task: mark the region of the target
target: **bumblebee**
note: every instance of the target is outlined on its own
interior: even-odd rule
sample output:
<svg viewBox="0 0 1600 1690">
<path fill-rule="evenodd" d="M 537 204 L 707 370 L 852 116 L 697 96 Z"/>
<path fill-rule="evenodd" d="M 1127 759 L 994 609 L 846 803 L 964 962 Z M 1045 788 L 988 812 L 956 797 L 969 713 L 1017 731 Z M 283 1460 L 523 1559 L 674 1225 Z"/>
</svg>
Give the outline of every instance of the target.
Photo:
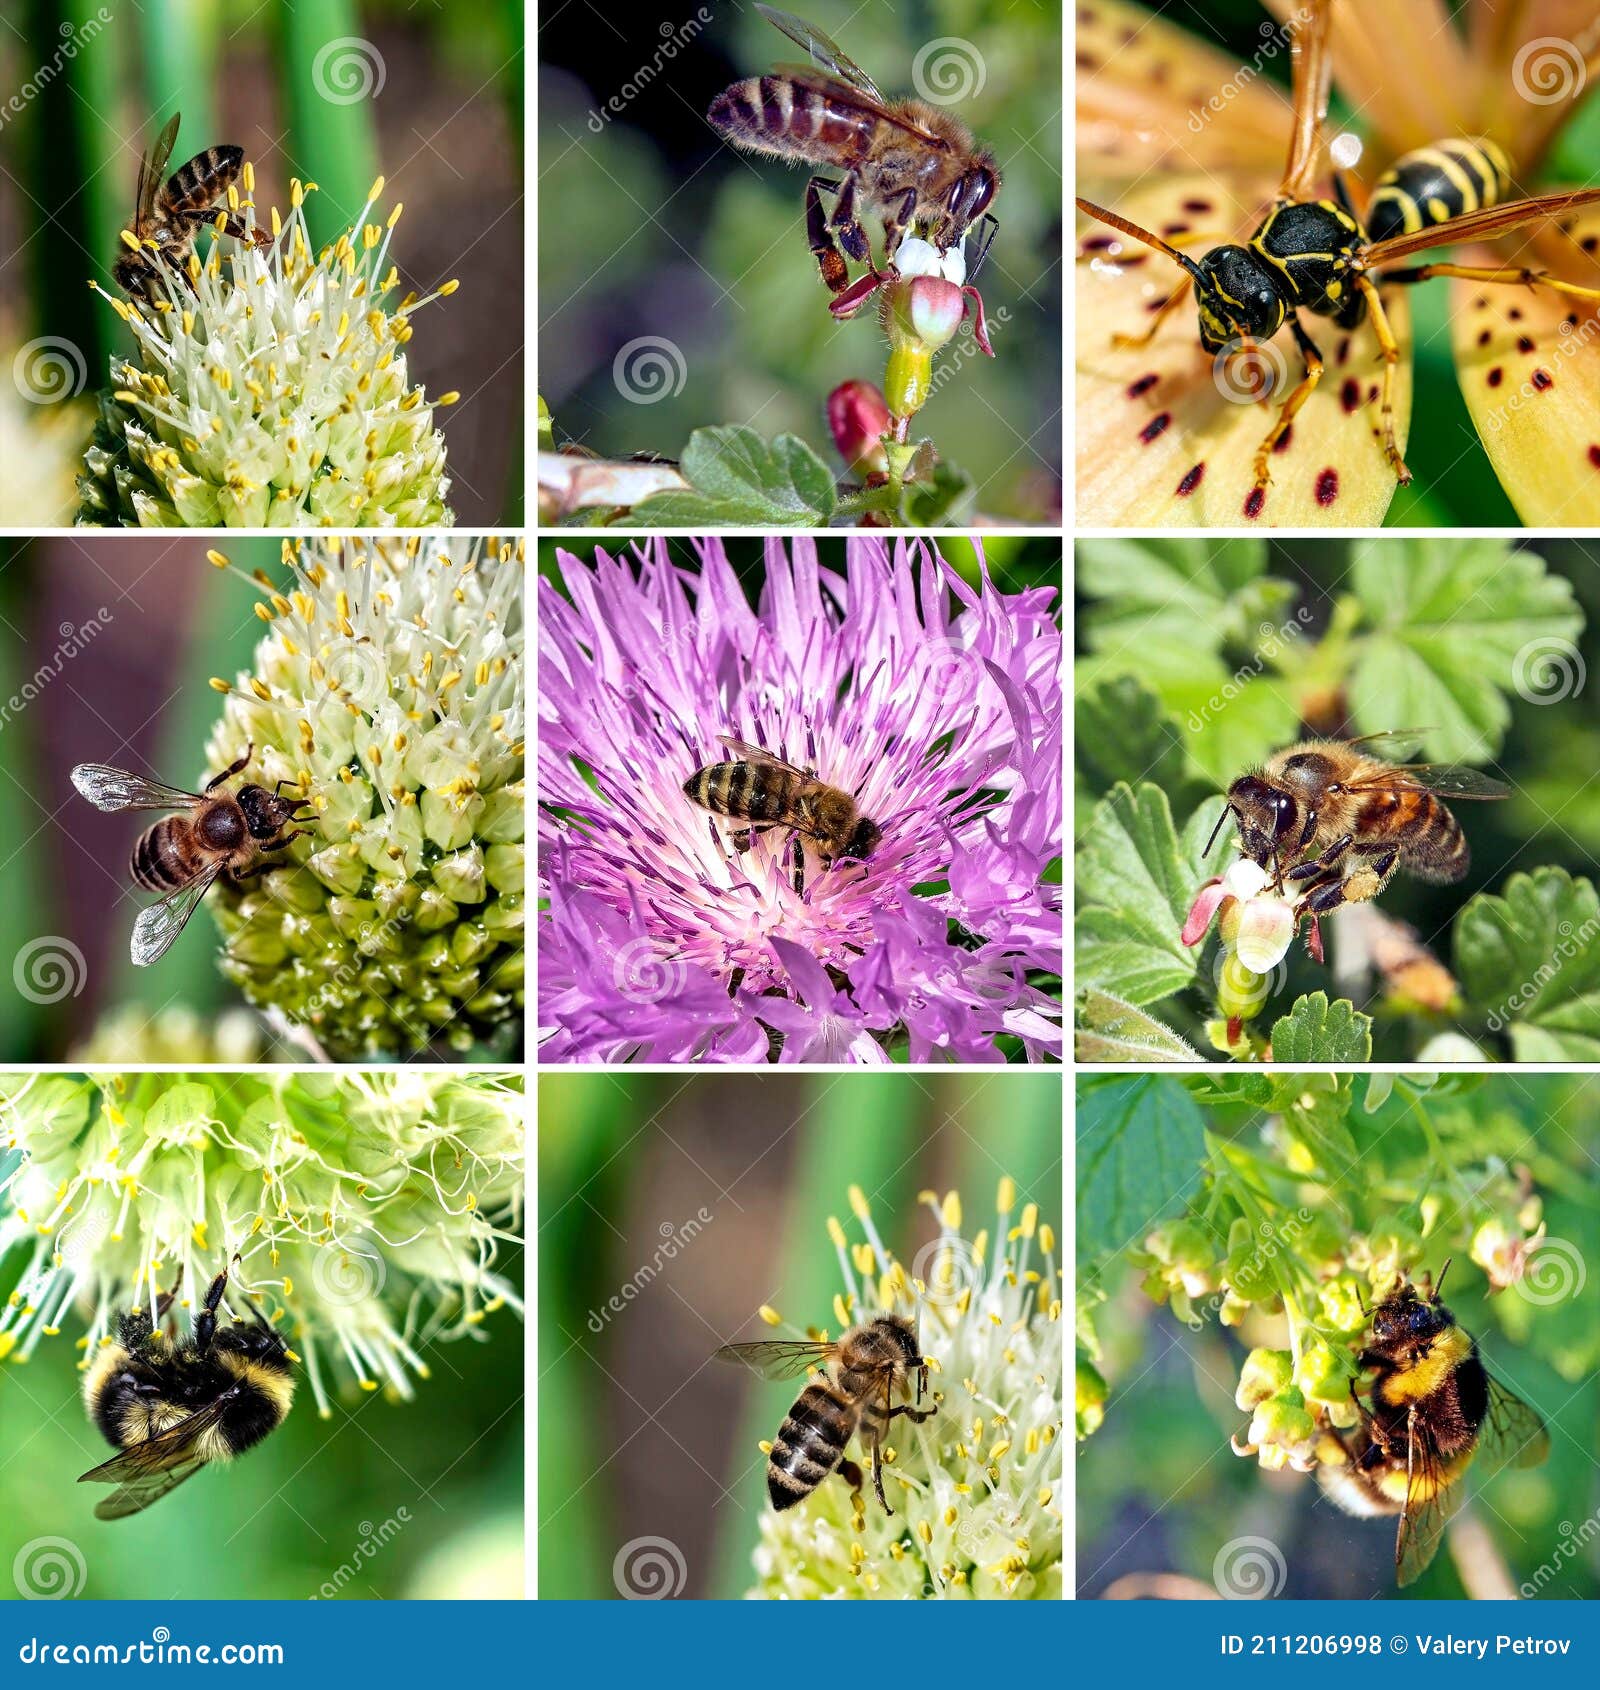
<svg viewBox="0 0 1600 1690">
<path fill-rule="evenodd" d="M 1358 1360 L 1371 1381 L 1365 1397 L 1354 1395 L 1361 1418 L 1350 1432 L 1333 1431 L 1318 1477 L 1323 1490 L 1344 1512 L 1363 1517 L 1399 1515 L 1395 1551 L 1396 1580 L 1401 1587 L 1414 1583 L 1433 1560 L 1445 1525 L 1463 1503 L 1469 1471 L 1483 1480 L 1505 1466 L 1532 1467 L 1546 1460 L 1549 1436 L 1539 1414 L 1496 1382 L 1484 1367 L 1476 1343 L 1439 1299 L 1448 1261 L 1437 1282 L 1403 1283 L 1372 1310 L 1370 1332 Z"/>
<path fill-rule="evenodd" d="M 142 1511 L 212 1461 L 227 1461 L 253 1447 L 284 1422 L 291 1404 L 295 1385 L 288 1344 L 250 1304 L 254 1320 L 218 1326 L 217 1313 L 229 1283 L 226 1265 L 209 1286 L 190 1339 L 183 1341 L 160 1329 L 182 1284 L 181 1268 L 172 1288 L 157 1301 L 154 1318 L 138 1308 L 121 1317 L 117 1338 L 100 1348 L 85 1378 L 84 1397 L 90 1420 L 121 1453 L 80 1476 L 80 1481 L 114 1485 L 117 1489 L 95 1507 L 96 1518 L 113 1521 Z"/>
</svg>

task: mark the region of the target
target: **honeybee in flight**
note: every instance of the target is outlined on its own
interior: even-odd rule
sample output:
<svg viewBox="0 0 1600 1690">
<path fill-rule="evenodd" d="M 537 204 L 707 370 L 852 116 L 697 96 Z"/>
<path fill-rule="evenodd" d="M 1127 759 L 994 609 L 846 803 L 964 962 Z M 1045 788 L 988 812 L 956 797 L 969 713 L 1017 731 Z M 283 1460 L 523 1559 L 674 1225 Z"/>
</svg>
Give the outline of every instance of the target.
<svg viewBox="0 0 1600 1690">
<path fill-rule="evenodd" d="M 882 218 L 885 267 L 889 267 L 907 230 L 928 239 L 962 273 L 946 276 L 957 283 L 977 274 L 998 226 L 988 208 L 1001 183 L 994 157 L 949 110 L 913 99 L 890 101 L 825 32 L 788 13 L 759 3 L 756 7 L 778 30 L 807 50 L 810 66 L 778 66 L 771 73 L 734 83 L 715 98 L 707 115 L 712 126 L 736 145 L 753 153 L 833 168 L 840 177 L 810 176 L 804 198 L 807 239 L 826 286 L 837 296 L 847 287 L 846 257 L 871 266 L 871 245 L 862 220 L 871 211 Z M 963 241 L 974 223 L 981 230 L 971 264 L 965 265 Z M 831 217 L 824 206 L 823 195 L 836 196 Z"/>
<path fill-rule="evenodd" d="M 713 813 L 753 824 L 732 834 L 733 847 L 741 853 L 774 826 L 793 831 L 793 883 L 797 896 L 804 892 L 804 844 L 808 839 L 826 868 L 838 857 L 866 860 L 883 837 L 879 825 L 861 815 L 853 796 L 820 780 L 813 770 L 798 768 L 743 740 L 721 735 L 720 741 L 736 758 L 701 767 L 683 783 L 683 792 L 695 803 Z"/>
<path fill-rule="evenodd" d="M 1439 795 L 1457 799 L 1488 800 L 1509 797 L 1509 788 L 1472 767 L 1384 761 L 1385 751 L 1401 757 L 1418 742 L 1417 734 L 1389 733 L 1348 740 L 1310 740 L 1275 753 L 1264 766 L 1235 779 L 1205 852 L 1207 856 L 1229 814 L 1237 819 L 1242 852 L 1273 874 L 1279 891 L 1287 883 L 1300 892 L 1309 911 L 1319 917 L 1342 904 L 1377 898 L 1397 869 L 1429 882 L 1460 882 L 1471 863 L 1465 832 Z"/>
<path fill-rule="evenodd" d="M 196 234 L 206 224 L 222 218 L 222 232 L 262 247 L 272 244 L 266 231 L 247 225 L 234 210 L 219 205 L 241 173 L 243 148 L 228 144 L 206 147 L 161 182 L 179 130 L 180 115 L 174 114 L 143 158 L 137 178 L 135 209 L 130 232 L 137 246 L 125 246 L 113 266 L 113 280 L 131 296 L 153 303 L 162 273 L 152 254 L 157 254 L 182 274 Z"/>
<path fill-rule="evenodd" d="M 859 1494 L 863 1480 L 861 1467 L 843 1453 L 853 1434 L 870 1455 L 874 1493 L 887 1516 L 894 1514 L 885 1497 L 882 1478 L 882 1448 L 892 1421 L 900 1415 L 920 1424 L 937 1411 L 894 1401 L 896 1394 L 909 1398 L 913 1374 L 918 1405 L 927 1387 L 928 1365 L 909 1319 L 882 1313 L 849 1329 L 837 1340 L 777 1340 L 727 1345 L 714 1352 L 716 1359 L 742 1365 L 768 1379 L 794 1378 L 814 1367 L 825 1371 L 808 1381 L 786 1415 L 771 1447 L 767 1470 L 768 1495 L 774 1508 L 780 1512 L 801 1502 L 836 1471 Z"/>
<path fill-rule="evenodd" d="M 79 1478 L 119 1487 L 95 1507 L 96 1518 L 110 1521 L 140 1512 L 212 1461 L 228 1461 L 256 1444 L 282 1424 L 289 1410 L 295 1386 L 286 1340 L 245 1300 L 256 1319 L 219 1326 L 216 1315 L 229 1282 L 226 1264 L 210 1285 L 189 1340 L 180 1341 L 159 1329 L 181 1285 L 181 1265 L 172 1289 L 157 1300 L 154 1319 L 141 1310 L 121 1317 L 116 1339 L 97 1350 L 83 1387 L 88 1417 L 120 1453 Z"/>
<path fill-rule="evenodd" d="M 129 870 L 136 885 L 163 896 L 139 914 L 132 934 L 131 953 L 133 964 L 145 967 L 157 961 L 177 938 L 207 889 L 221 875 L 237 886 L 276 864 L 261 860 L 265 854 L 279 851 L 307 831 L 292 825 L 309 800 L 281 796 L 282 780 L 272 791 L 250 782 L 233 791 L 217 791 L 221 784 L 246 767 L 253 753 L 252 744 L 241 757 L 211 780 L 200 794 L 181 790 L 105 764 L 80 764 L 71 771 L 71 780 L 81 794 L 103 811 L 167 809 L 183 812 L 153 823 L 135 842 Z"/>
<path fill-rule="evenodd" d="M 1410 1585 L 1433 1560 L 1444 1527 L 1462 1503 L 1469 1473 L 1483 1479 L 1508 1464 L 1534 1467 L 1548 1456 L 1550 1437 L 1539 1414 L 1499 1384 L 1484 1368 L 1476 1343 L 1440 1300 L 1447 1262 L 1437 1285 L 1404 1283 L 1373 1309 L 1367 1343 L 1358 1360 L 1372 1381 L 1365 1399 L 1355 1399 L 1361 1420 L 1350 1432 L 1330 1432 L 1338 1450 L 1317 1469 L 1324 1492 L 1348 1514 L 1365 1517 L 1399 1514 L 1394 1559 L 1399 1586 Z"/>
</svg>

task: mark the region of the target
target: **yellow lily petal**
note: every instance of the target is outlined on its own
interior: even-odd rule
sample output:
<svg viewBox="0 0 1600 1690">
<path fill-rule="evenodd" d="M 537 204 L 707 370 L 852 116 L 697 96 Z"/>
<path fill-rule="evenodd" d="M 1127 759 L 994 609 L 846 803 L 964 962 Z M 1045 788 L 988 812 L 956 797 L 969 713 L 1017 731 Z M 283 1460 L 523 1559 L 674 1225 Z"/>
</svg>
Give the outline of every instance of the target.
<svg viewBox="0 0 1600 1690">
<path fill-rule="evenodd" d="M 1271 377 L 1272 399 L 1261 403 L 1240 360 L 1214 359 L 1200 347 L 1194 310 L 1188 303 L 1165 320 L 1151 344 L 1130 350 L 1112 346 L 1114 333 L 1138 333 L 1181 278 L 1168 260 L 1086 219 L 1080 231 L 1076 335 L 1077 520 L 1086 525 L 1212 526 L 1257 523 L 1262 526 L 1376 526 L 1397 486 L 1377 434 L 1382 361 L 1370 322 L 1351 334 L 1305 313 L 1303 323 L 1325 358 L 1325 374 L 1270 461 L 1271 482 L 1263 497 L 1255 493 L 1252 459 L 1304 366 L 1286 328 L 1259 350 L 1257 368 Z M 1159 235 L 1198 251 L 1253 229 L 1276 181 L 1238 179 L 1231 190 L 1213 176 L 1172 176 L 1133 191 L 1112 208 Z M 1384 299 L 1402 353 L 1393 388 L 1398 442 L 1404 451 L 1411 403 L 1409 312 L 1403 290 L 1391 289 Z"/>
<path fill-rule="evenodd" d="M 1458 279 L 1452 282 L 1452 332 L 1462 390 L 1494 469 L 1527 526 L 1592 528 L 1600 524 L 1600 302 L 1586 302 L 1547 290 Z M 1600 251 L 1600 210 L 1567 222 L 1565 237 L 1549 230 L 1518 248 L 1512 243 L 1457 254 L 1463 264 L 1530 263 L 1585 287 L 1600 287 L 1600 264 L 1585 252 Z"/>
<path fill-rule="evenodd" d="M 1088 194 L 1162 170 L 1241 170 L 1281 172 L 1289 143 L 1291 117 L 1288 99 L 1264 74 L 1242 70 L 1238 62 L 1185 30 L 1122 0 L 1094 0 L 1077 8 L 1076 148 L 1080 191 Z M 1276 52 L 1288 63 L 1287 47 L 1280 41 Z"/>
</svg>

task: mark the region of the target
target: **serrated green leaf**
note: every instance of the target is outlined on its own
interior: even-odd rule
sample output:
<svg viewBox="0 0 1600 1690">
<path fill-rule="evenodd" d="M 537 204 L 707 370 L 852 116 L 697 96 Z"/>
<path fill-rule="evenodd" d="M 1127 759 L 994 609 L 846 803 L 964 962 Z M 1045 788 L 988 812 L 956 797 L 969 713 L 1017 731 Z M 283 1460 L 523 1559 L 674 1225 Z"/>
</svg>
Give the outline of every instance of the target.
<svg viewBox="0 0 1600 1690">
<path fill-rule="evenodd" d="M 1152 641 L 1173 637 L 1187 644 L 1190 662 L 1227 644 L 1251 646 L 1260 635 L 1274 633 L 1295 594 L 1291 583 L 1264 574 L 1268 548 L 1258 539 L 1213 540 L 1203 547 L 1179 540 L 1111 538 L 1081 541 L 1076 548 L 1078 585 L 1091 600 L 1081 623 L 1092 650 L 1146 648 Z"/>
<path fill-rule="evenodd" d="M 1355 1009 L 1347 999 L 1330 1000 L 1320 991 L 1297 999 L 1288 1014 L 1274 1022 L 1271 1041 L 1273 1062 L 1283 1064 L 1367 1062 L 1371 1059 L 1371 1019 Z"/>
<path fill-rule="evenodd" d="M 1180 944 L 1180 932 L 1197 888 L 1192 870 L 1181 852 L 1165 794 L 1157 786 L 1119 783 L 1095 810 L 1078 848 L 1077 978 L 1080 985 L 1099 987 L 1136 1005 L 1149 1004 L 1187 984 L 1195 972 L 1196 954 Z"/>
<path fill-rule="evenodd" d="M 1204 1149 L 1204 1120 L 1199 1109 L 1177 1080 L 1159 1076 L 1118 1076 L 1112 1080 L 1081 1085 L 1076 1107 L 1077 1245 L 1079 1263 L 1101 1261 L 1141 1239 L 1155 1221 L 1180 1209 L 1197 1192 Z"/>
<path fill-rule="evenodd" d="M 1424 753 L 1429 759 L 1483 761 L 1497 754 L 1511 716 L 1506 694 L 1518 691 L 1535 700 L 1546 691 L 1546 665 L 1559 661 L 1584 626 L 1569 582 L 1549 571 L 1537 553 L 1513 550 L 1509 540 L 1406 538 L 1362 541 L 1352 549 L 1351 581 L 1373 631 L 1360 639 L 1348 691 L 1353 718 L 1363 733 L 1425 728 Z"/>
<path fill-rule="evenodd" d="M 1090 989 L 1078 994 L 1079 1028 L 1074 1042 L 1078 1060 L 1089 1063 L 1154 1061 L 1194 1063 L 1204 1060 L 1198 1052 L 1166 1025 L 1125 1000 L 1100 990 Z"/>
<path fill-rule="evenodd" d="M 1199 794 L 1198 784 L 1187 774 L 1182 739 L 1176 723 L 1164 713 L 1161 700 L 1152 689 L 1130 674 L 1099 681 L 1078 697 L 1075 703 L 1076 770 L 1094 795 L 1102 795 L 1119 782 L 1134 784 L 1145 780 L 1161 787 L 1177 810 L 1186 811 Z"/>
<path fill-rule="evenodd" d="M 1455 922 L 1454 967 L 1470 1002 L 1485 1014 L 1490 1031 L 1508 1036 L 1517 1061 L 1600 1061 L 1600 900 L 1592 883 L 1555 866 L 1544 866 L 1529 874 L 1514 874 L 1506 883 L 1503 896 L 1481 893 L 1469 901 Z"/>
<path fill-rule="evenodd" d="M 654 495 L 634 508 L 633 517 L 663 526 L 687 526 L 715 522 L 746 526 L 811 527 L 825 525 L 838 502 L 833 477 L 825 463 L 802 439 L 782 434 L 769 445 L 755 430 L 744 425 L 695 429 L 679 465 L 692 490 Z"/>
<path fill-rule="evenodd" d="M 976 508 L 976 486 L 971 476 L 959 467 L 941 458 L 934 464 L 932 478 L 919 478 L 906 484 L 905 512 L 908 521 L 916 527 L 966 527 Z"/>
</svg>

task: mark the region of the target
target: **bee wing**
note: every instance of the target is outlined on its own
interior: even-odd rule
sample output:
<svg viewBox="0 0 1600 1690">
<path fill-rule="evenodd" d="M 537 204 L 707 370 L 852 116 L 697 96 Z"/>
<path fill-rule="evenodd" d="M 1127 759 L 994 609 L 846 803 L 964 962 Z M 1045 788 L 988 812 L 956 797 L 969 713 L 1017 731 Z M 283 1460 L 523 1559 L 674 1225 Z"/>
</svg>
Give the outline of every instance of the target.
<svg viewBox="0 0 1600 1690">
<path fill-rule="evenodd" d="M 813 64 L 837 76 L 846 84 L 881 104 L 887 103 L 872 79 L 821 29 L 786 11 L 758 3 L 755 7 L 770 23 L 806 51 Z"/>
<path fill-rule="evenodd" d="M 169 809 L 182 808 L 201 801 L 201 795 L 175 788 L 110 765 L 81 763 L 72 769 L 70 778 L 79 792 L 99 809 L 112 812 L 130 809 Z"/>
<path fill-rule="evenodd" d="M 142 230 L 153 212 L 155 195 L 162 181 L 173 150 L 180 123 L 180 114 L 175 113 L 162 130 L 153 145 L 142 158 L 136 191 L 136 221 Z"/>
<path fill-rule="evenodd" d="M 719 742 L 740 760 L 792 772 L 804 778 L 812 778 L 811 772 L 794 765 L 762 748 L 732 736 L 719 736 Z"/>
<path fill-rule="evenodd" d="M 156 903 L 142 910 L 135 923 L 131 943 L 131 959 L 136 966 L 149 966 L 158 960 L 178 937 L 204 894 L 220 873 L 221 863 L 211 863 L 196 878 L 166 894 Z"/>
<path fill-rule="evenodd" d="M 1392 730 L 1353 737 L 1344 742 L 1352 747 L 1360 747 L 1369 755 L 1397 765 L 1407 764 L 1415 758 L 1430 728 L 1409 730 Z"/>
<path fill-rule="evenodd" d="M 204 1467 L 208 1460 L 196 1449 L 202 1437 L 221 1422 L 226 1403 L 220 1398 L 158 1436 L 124 1450 L 106 1462 L 80 1476 L 79 1481 L 116 1485 L 120 1488 L 96 1506 L 96 1518 L 111 1520 L 138 1513 Z"/>
<path fill-rule="evenodd" d="M 1488 1379 L 1489 1399 L 1487 1414 L 1481 1429 L 1472 1469 L 1481 1478 L 1489 1477 L 1508 1465 L 1523 1468 L 1540 1465 L 1548 1456 L 1551 1447 L 1548 1430 L 1540 1413 L 1503 1386 L 1491 1375 Z"/>
<path fill-rule="evenodd" d="M 1462 765 L 1413 764 L 1396 766 L 1371 777 L 1346 783 L 1346 790 L 1353 792 L 1375 792 L 1421 788 L 1459 799 L 1493 800 L 1509 797 L 1511 790 L 1509 786 L 1473 767 Z"/>
<path fill-rule="evenodd" d="M 1415 1426 L 1410 1441 L 1407 1493 L 1397 1529 L 1395 1556 L 1398 1585 L 1404 1587 L 1414 1582 L 1432 1562 L 1445 1526 L 1461 1506 L 1466 1488 L 1463 1476 L 1450 1477 L 1447 1465 L 1439 1455 L 1432 1436 L 1424 1425 Z"/>
<path fill-rule="evenodd" d="M 1504 233 L 1541 219 L 1549 219 L 1600 201 L 1600 188 L 1590 188 L 1549 194 L 1493 206 L 1406 234 L 1401 234 L 1363 249 L 1361 257 L 1364 268 L 1373 268 L 1441 246 L 1461 244 Z"/>
<path fill-rule="evenodd" d="M 836 1351 L 836 1344 L 823 1340 L 771 1340 L 727 1345 L 714 1352 L 714 1359 L 742 1366 L 769 1380 L 799 1377 L 813 1367 L 825 1364 Z"/>
</svg>

